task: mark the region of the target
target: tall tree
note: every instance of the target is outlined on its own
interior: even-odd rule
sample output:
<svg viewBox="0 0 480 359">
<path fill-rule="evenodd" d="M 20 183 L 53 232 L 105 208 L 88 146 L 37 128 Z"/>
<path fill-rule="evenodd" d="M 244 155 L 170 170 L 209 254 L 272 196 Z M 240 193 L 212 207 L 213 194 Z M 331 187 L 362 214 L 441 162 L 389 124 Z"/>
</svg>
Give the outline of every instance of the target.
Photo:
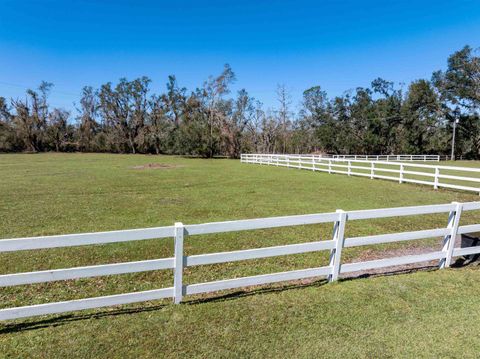
<svg viewBox="0 0 480 359">
<path fill-rule="evenodd" d="M 97 120 L 98 110 L 99 106 L 98 93 L 91 86 L 85 86 L 82 90 L 82 96 L 80 100 L 79 117 L 77 118 L 78 124 L 78 149 L 81 151 L 92 151 L 96 149 L 96 145 L 94 143 L 94 138 L 100 129 Z"/>
<path fill-rule="evenodd" d="M 291 102 L 291 96 L 284 84 L 279 84 L 276 91 L 277 99 L 279 106 L 277 113 L 279 123 L 280 123 L 282 134 L 281 150 L 283 154 L 287 153 L 287 148 L 288 136 L 289 128 L 291 124 L 290 116 L 291 116 L 290 108 Z"/>
<path fill-rule="evenodd" d="M 25 100 L 14 100 L 12 101 L 15 111 L 14 122 L 18 137 L 23 141 L 27 151 L 36 152 L 44 150 L 44 141 L 47 125 L 47 120 L 49 113 L 48 96 L 53 84 L 43 81 L 38 88 L 38 92 L 33 90 L 27 90 L 27 96 Z"/>
<path fill-rule="evenodd" d="M 186 102 L 184 117 L 184 125 L 182 128 L 182 146 L 185 152 L 191 154 L 198 155 L 211 158 L 219 153 L 221 147 L 222 137 L 222 127 L 225 122 L 225 118 L 231 110 L 231 100 L 223 98 L 230 92 L 229 86 L 235 79 L 235 75 L 229 65 L 226 64 L 221 74 L 216 77 L 211 77 L 204 83 L 203 87 L 198 89 L 192 93 Z"/>
<path fill-rule="evenodd" d="M 12 124 L 13 116 L 7 103 L 7 101 L 4 97 L 0 97 L 0 151 L 8 152 L 13 151 L 20 150 L 21 148 L 18 143 L 15 134 L 15 129 Z"/>
<path fill-rule="evenodd" d="M 224 136 L 227 155 L 232 158 L 239 158 L 242 150 L 243 140 L 247 126 L 253 119 L 255 115 L 254 99 L 250 97 L 245 89 L 241 89 L 238 93 L 234 104 L 233 113 L 225 119 L 224 132 Z"/>
<path fill-rule="evenodd" d="M 129 82 L 123 78 L 113 89 L 111 83 L 103 84 L 99 93 L 100 105 L 100 111 L 107 129 L 111 133 L 110 140 L 111 146 L 118 151 L 136 153 L 144 146 L 144 138 L 141 134 L 141 131 L 144 126 L 146 120 L 148 108 L 148 94 L 150 79 L 146 77 L 142 77 Z"/>
<path fill-rule="evenodd" d="M 46 133 L 46 138 L 48 145 L 48 147 L 52 149 L 57 152 L 65 151 L 70 147 L 68 146 L 72 140 L 72 134 L 70 130 L 70 126 L 68 124 L 69 112 L 55 108 L 51 112 L 48 117 L 48 127 Z"/>
<path fill-rule="evenodd" d="M 402 135 L 398 140 L 403 139 L 403 152 L 410 154 L 421 153 L 435 153 L 438 139 L 439 129 L 442 125 L 441 107 L 438 96 L 430 82 L 426 80 L 418 80 L 410 83 L 402 110 Z"/>
<path fill-rule="evenodd" d="M 332 106 L 328 99 L 327 93 L 322 90 L 320 86 L 314 86 L 304 91 L 303 96 L 302 107 L 299 114 L 300 118 L 297 131 L 301 132 L 302 148 L 307 151 L 316 151 L 320 150 L 324 152 L 335 152 L 336 148 L 335 144 L 336 142 L 337 126 L 333 115 Z"/>
<path fill-rule="evenodd" d="M 467 149 L 463 149 L 471 156 L 476 157 L 480 156 L 480 124 L 478 112 L 480 105 L 480 56 L 475 56 L 475 52 L 469 45 L 451 55 L 448 59 L 446 71 L 437 71 L 432 76 L 432 81 L 437 89 L 441 97 L 443 113 L 448 128 L 454 130 L 450 130 L 452 142 L 455 134 L 454 128 L 457 122 L 459 127 L 459 134 L 471 133 L 474 137 L 472 138 L 467 138 L 471 146 Z M 457 141 L 457 146 L 461 148 L 461 143 Z M 464 123 L 463 119 L 467 119 Z"/>
</svg>

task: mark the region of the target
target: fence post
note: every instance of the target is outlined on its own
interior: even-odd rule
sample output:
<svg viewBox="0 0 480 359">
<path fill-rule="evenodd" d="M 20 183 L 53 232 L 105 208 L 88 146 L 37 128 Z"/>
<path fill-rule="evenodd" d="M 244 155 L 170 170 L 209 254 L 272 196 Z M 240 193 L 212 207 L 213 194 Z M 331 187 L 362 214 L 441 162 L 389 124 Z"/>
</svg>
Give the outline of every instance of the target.
<svg viewBox="0 0 480 359">
<path fill-rule="evenodd" d="M 351 162 L 350 159 L 347 163 L 347 168 L 348 176 L 352 175 L 351 174 Z"/>
<path fill-rule="evenodd" d="M 450 267 L 452 259 L 455 242 L 457 236 L 458 228 L 463 206 L 463 203 L 453 202 L 451 203 L 456 205 L 455 210 L 450 212 L 447 227 L 451 232 L 444 237 L 442 252 L 444 252 L 444 257 L 440 259 L 439 268 L 442 269 L 446 267 Z"/>
<path fill-rule="evenodd" d="M 435 171 L 434 184 L 434 188 L 435 190 L 438 189 L 439 177 L 439 168 L 437 167 L 436 166 Z"/>
<path fill-rule="evenodd" d="M 399 181 L 400 185 L 401 184 L 403 180 L 403 176 L 404 166 L 402 163 L 400 166 Z"/>
<path fill-rule="evenodd" d="M 332 161 L 330 158 L 328 161 L 328 173 L 331 174 L 332 172 L 331 173 L 332 169 Z"/>
<path fill-rule="evenodd" d="M 374 179 L 375 164 L 376 163 L 372 161 L 371 164 L 370 179 Z"/>
<path fill-rule="evenodd" d="M 184 292 L 183 279 L 184 257 L 183 249 L 184 235 L 184 231 L 185 231 L 183 223 L 177 222 L 175 225 L 175 241 L 174 245 L 175 247 L 174 251 L 175 255 L 174 260 L 174 303 L 177 304 L 181 302 Z"/>
<path fill-rule="evenodd" d="M 335 248 L 332 249 L 330 253 L 330 260 L 329 265 L 332 269 L 331 273 L 328 277 L 328 281 L 332 282 L 337 280 L 340 273 L 341 267 L 341 257 L 342 251 L 344 244 L 344 239 L 345 227 L 347 219 L 347 213 L 341 209 L 336 211 L 339 215 L 338 220 L 334 224 L 333 235 L 333 239 L 335 242 Z"/>
<path fill-rule="evenodd" d="M 312 156 L 312 170 L 315 171 L 316 170 L 315 163 L 315 158 L 316 157 Z"/>
</svg>

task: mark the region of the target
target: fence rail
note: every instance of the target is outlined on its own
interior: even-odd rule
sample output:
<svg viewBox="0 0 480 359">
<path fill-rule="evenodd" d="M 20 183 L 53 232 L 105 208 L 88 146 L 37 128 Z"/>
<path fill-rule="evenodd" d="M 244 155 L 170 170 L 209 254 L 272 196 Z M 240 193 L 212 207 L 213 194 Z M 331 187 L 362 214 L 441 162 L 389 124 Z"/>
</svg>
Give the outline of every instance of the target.
<svg viewBox="0 0 480 359">
<path fill-rule="evenodd" d="M 462 212 L 480 210 L 480 202 L 454 203 L 449 204 L 367 210 L 347 211 L 339 210 L 329 213 L 243 220 L 187 225 L 177 223 L 173 226 L 119 231 L 11 239 L 0 240 L 0 252 L 6 252 L 76 246 L 152 239 L 159 240 L 174 237 L 175 257 L 141 261 L 1 275 L 0 286 L 12 286 L 63 280 L 128 273 L 168 269 L 173 270 L 174 282 L 173 287 L 130 293 L 3 309 L 0 310 L 0 320 L 5 320 L 88 309 L 168 298 L 173 298 L 175 303 L 181 303 L 183 296 L 248 286 L 317 277 L 325 277 L 334 282 L 340 274 L 358 271 L 433 260 L 439 260 L 439 268 L 449 267 L 454 256 L 480 253 L 480 247 L 455 248 L 455 237 L 460 234 L 480 231 L 480 224 L 459 226 Z M 183 244 L 185 237 L 190 236 L 226 232 L 316 224 L 333 222 L 333 234 L 331 240 L 318 241 L 280 246 L 187 256 L 184 252 Z M 330 250 L 330 260 L 327 266 L 186 285 L 183 284 L 183 273 L 185 267 L 238 261 L 319 251 Z M 345 238 L 345 228 L 349 221 L 394 217 L 423 215 L 445 213 L 449 215 L 445 227 L 398 233 Z M 423 239 L 432 237 L 443 237 L 443 247 L 439 251 L 423 254 L 381 259 L 354 263 L 342 263 L 342 248 Z"/>
<path fill-rule="evenodd" d="M 480 187 L 474 187 L 472 184 L 480 183 L 480 168 L 432 165 L 400 162 L 374 161 L 358 159 L 357 160 L 333 158 L 324 158 L 320 156 L 312 155 L 282 155 L 260 154 L 241 154 L 241 162 L 246 163 L 271 165 L 292 168 L 324 172 L 336 174 L 343 174 L 366 177 L 372 179 L 381 179 L 397 181 L 400 183 L 412 183 L 430 185 L 437 189 L 441 187 L 476 192 L 480 194 Z M 447 180 L 457 181 L 454 183 L 444 182 Z M 476 173 L 477 177 L 471 176 Z"/>
<path fill-rule="evenodd" d="M 442 159 L 440 155 L 408 155 L 404 154 L 396 155 L 333 155 L 324 154 L 320 155 L 304 155 L 307 156 L 317 156 L 323 158 L 341 159 L 362 160 L 387 161 L 422 161 L 426 162 L 431 161 L 438 162 Z"/>
</svg>

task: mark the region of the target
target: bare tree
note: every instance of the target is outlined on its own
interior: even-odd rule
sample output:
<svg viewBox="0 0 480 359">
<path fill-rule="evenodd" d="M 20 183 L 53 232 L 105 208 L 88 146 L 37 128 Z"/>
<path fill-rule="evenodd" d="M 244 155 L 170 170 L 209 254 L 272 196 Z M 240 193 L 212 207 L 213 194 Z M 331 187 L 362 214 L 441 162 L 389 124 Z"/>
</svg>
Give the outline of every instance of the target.
<svg viewBox="0 0 480 359">
<path fill-rule="evenodd" d="M 101 110 L 101 114 L 104 120 L 108 130 L 112 132 L 111 141 L 113 141 L 112 145 L 117 148 L 118 151 L 136 153 L 138 149 L 144 146 L 144 138 L 141 134 L 141 131 L 144 126 L 148 111 L 148 87 L 151 80 L 146 77 L 141 77 L 130 82 L 125 79 L 121 79 L 114 89 L 109 82 L 102 86 L 99 94 Z"/>
<path fill-rule="evenodd" d="M 53 84 L 43 81 L 38 88 L 38 92 L 33 90 L 27 90 L 27 96 L 25 100 L 12 100 L 12 104 L 14 107 L 16 114 L 14 117 L 14 122 L 16 126 L 18 138 L 21 138 L 25 145 L 27 151 L 36 152 L 43 150 L 43 140 L 47 126 L 47 120 L 49 112 L 48 102 L 47 101 L 49 93 Z"/>
<path fill-rule="evenodd" d="M 98 94 L 91 86 L 85 86 L 82 91 L 82 96 L 80 100 L 80 108 L 77 110 L 80 114 L 78 118 L 78 149 L 81 151 L 90 151 L 94 150 L 93 140 L 99 129 L 99 125 L 97 121 L 97 117 L 99 105 Z"/>
<path fill-rule="evenodd" d="M 282 138 L 282 153 L 286 153 L 287 149 L 288 135 L 289 127 L 291 124 L 290 118 L 291 114 L 290 110 L 291 100 L 291 96 L 284 84 L 277 85 L 276 95 L 277 93 L 277 99 L 279 103 L 279 108 L 277 113 L 278 119 L 281 126 Z"/>
<path fill-rule="evenodd" d="M 59 109 L 55 108 L 48 116 L 48 123 L 47 136 L 48 144 L 53 147 L 56 152 L 64 151 L 70 139 L 68 131 L 68 124 L 69 112 Z"/>
</svg>

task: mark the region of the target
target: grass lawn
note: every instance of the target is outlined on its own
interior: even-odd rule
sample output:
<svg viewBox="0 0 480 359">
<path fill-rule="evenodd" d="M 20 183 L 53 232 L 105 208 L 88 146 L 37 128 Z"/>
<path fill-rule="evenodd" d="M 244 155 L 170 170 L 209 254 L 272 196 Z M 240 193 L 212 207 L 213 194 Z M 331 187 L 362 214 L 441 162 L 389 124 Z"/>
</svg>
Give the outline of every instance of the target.
<svg viewBox="0 0 480 359">
<path fill-rule="evenodd" d="M 329 286 L 321 282 L 274 286 L 189 297 L 184 304 L 175 306 L 163 301 L 0 323 L 0 357 L 58 356 L 79 357 L 151 357 L 192 355 L 202 357 L 240 356 L 267 357 L 271 356 L 330 357 L 350 355 L 363 357 L 434 356 L 475 356 L 480 347 L 475 334 L 480 331 L 478 308 L 480 303 L 479 270 L 471 268 L 342 281 Z M 92 154 L 40 154 L 36 155 L 0 155 L 0 238 L 125 229 L 167 225 L 180 221 L 186 224 L 250 218 L 328 212 L 338 209 L 350 210 L 479 200 L 478 194 L 379 180 L 246 164 L 231 160 L 208 160 L 161 156 Z M 0 254 L 0 274 L 168 257 L 173 255 L 173 240 L 166 239 Z M 171 271 L 150 272 L 4 288 L 0 292 L 0 308 L 167 287 L 172 285 Z M 211 235 L 185 238 L 186 255 L 305 242 L 331 238 L 331 224 Z M 186 284 L 227 278 L 320 266 L 328 261 L 324 252 L 189 268 L 184 273 Z M 445 214 L 347 223 L 347 236 L 364 235 L 432 228 L 446 225 Z M 344 262 L 352 261 L 366 251 L 381 251 L 400 246 L 438 245 L 438 238 L 399 244 L 349 249 L 344 252 Z M 470 212 L 463 217 L 462 224 L 480 223 L 480 214 Z M 142 168 L 151 163 L 163 164 L 163 168 Z"/>
</svg>

